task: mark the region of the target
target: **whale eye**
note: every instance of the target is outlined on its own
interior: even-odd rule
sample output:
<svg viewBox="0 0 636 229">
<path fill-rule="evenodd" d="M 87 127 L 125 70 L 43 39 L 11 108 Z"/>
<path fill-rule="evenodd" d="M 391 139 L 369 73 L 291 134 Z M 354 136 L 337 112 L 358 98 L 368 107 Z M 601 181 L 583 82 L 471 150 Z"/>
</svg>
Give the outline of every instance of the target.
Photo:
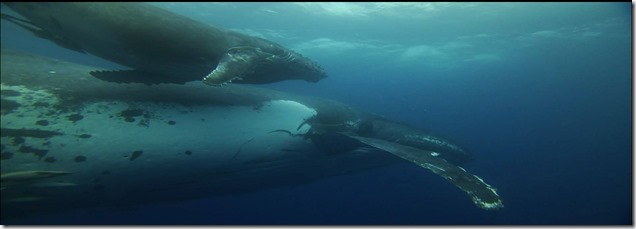
<svg viewBox="0 0 636 229">
<path fill-rule="evenodd" d="M 287 54 L 287 51 L 284 49 L 280 47 L 272 47 L 271 52 L 273 55 L 282 56 Z"/>
<path fill-rule="evenodd" d="M 357 129 L 356 133 L 362 136 L 367 136 L 373 133 L 374 126 L 372 122 L 367 120 L 358 122 Z"/>
</svg>

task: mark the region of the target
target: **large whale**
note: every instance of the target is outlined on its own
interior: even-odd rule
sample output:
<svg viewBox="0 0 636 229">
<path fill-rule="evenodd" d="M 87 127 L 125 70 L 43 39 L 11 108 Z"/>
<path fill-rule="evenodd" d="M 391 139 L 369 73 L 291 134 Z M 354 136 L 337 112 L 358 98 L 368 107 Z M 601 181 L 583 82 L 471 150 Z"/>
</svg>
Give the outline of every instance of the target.
<svg viewBox="0 0 636 229">
<path fill-rule="evenodd" d="M 316 63 L 300 54 L 267 40 L 215 27 L 145 3 L 122 2 L 118 3 L 76 2 L 56 3 L 30 3 L 14 2 L 4 4 L 26 18 L 26 20 L 6 14 L 1 17 L 30 31 L 37 36 L 54 42 L 63 47 L 84 53 L 89 53 L 131 68 L 133 70 L 106 71 L 94 71 L 93 75 L 103 80 L 115 82 L 136 82 L 149 84 L 164 83 L 182 83 L 200 80 L 212 85 L 222 85 L 230 82 L 235 83 L 261 84 L 293 79 L 300 79 L 312 82 L 316 82 L 326 77 L 325 71 Z"/>
<path fill-rule="evenodd" d="M 361 111 L 335 101 L 295 95 L 244 85 L 231 85 L 211 88 L 199 82 L 191 82 L 184 85 L 165 84 L 155 85 L 111 83 L 94 78 L 89 73 L 99 69 L 3 49 L 1 59 L 1 167 L 1 195 L 2 219 L 74 208 L 105 206 L 122 206 L 175 201 L 253 191 L 277 186 L 299 184 L 323 178 L 409 161 L 440 176 L 467 193 L 478 208 L 493 209 L 504 207 L 494 188 L 479 177 L 468 172 L 459 165 L 468 155 L 465 149 L 446 139 L 416 128 Z"/>
</svg>

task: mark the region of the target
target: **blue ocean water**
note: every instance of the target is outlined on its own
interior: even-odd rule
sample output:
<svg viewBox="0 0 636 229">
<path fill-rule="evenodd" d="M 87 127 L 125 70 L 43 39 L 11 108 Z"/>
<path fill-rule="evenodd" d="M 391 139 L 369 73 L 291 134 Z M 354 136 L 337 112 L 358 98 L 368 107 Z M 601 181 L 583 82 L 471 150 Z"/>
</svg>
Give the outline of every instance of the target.
<svg viewBox="0 0 636 229">
<path fill-rule="evenodd" d="M 360 109 L 437 132 L 456 140 L 473 152 L 475 160 L 464 167 L 495 187 L 504 201 L 504 209 L 488 211 L 475 207 L 465 194 L 437 176 L 414 165 L 404 164 L 321 180 L 304 185 L 265 190 L 251 193 L 183 202 L 116 209 L 84 209 L 19 219 L 6 224 L 353 224 L 464 225 L 468 224 L 557 225 L 618 225 L 633 224 L 632 147 L 632 5 L 628 3 L 256 3 L 152 3 L 158 6 L 210 24 L 269 39 L 299 52 L 319 62 L 329 74 L 329 78 L 316 83 L 289 81 L 261 86 L 299 94 L 323 97 L 343 102 Z M 2 21 L 2 48 L 17 49 L 90 65 L 108 67 L 117 66 L 97 58 L 90 58 L 37 38 L 12 24 Z"/>
</svg>

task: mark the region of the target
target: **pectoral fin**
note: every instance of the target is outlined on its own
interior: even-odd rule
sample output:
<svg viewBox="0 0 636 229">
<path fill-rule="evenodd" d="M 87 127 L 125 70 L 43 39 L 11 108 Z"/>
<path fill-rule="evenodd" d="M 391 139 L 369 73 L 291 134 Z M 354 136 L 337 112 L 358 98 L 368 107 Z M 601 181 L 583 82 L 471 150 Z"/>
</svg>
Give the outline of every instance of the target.
<svg viewBox="0 0 636 229">
<path fill-rule="evenodd" d="M 2 184 L 1 190 L 8 189 L 8 188 L 22 185 L 26 185 L 34 183 L 41 182 L 47 178 L 57 177 L 72 174 L 71 172 L 65 171 L 59 171 L 37 170 L 29 170 L 27 171 L 20 171 L 16 172 L 4 173 L 0 175 L 0 180 Z"/>
<path fill-rule="evenodd" d="M 486 209 L 493 209 L 502 208 L 503 204 L 495 189 L 481 179 L 477 176 L 469 173 L 461 167 L 452 164 L 441 158 L 439 158 L 435 152 L 423 150 L 395 143 L 382 140 L 362 137 L 344 134 L 370 146 L 386 151 L 411 162 L 419 166 L 427 169 L 442 177 L 467 193 L 472 199 L 475 204 L 480 207 Z"/>
<path fill-rule="evenodd" d="M 215 86 L 220 86 L 227 83 L 230 83 L 234 80 L 242 80 L 245 75 L 253 72 L 258 58 L 257 51 L 256 49 L 249 47 L 237 47 L 229 50 L 222 58 L 215 69 L 209 74 L 203 78 L 204 83 Z"/>
<path fill-rule="evenodd" d="M 33 180 L 61 176 L 71 174 L 71 172 L 63 171 L 55 171 L 35 170 L 31 170 L 27 171 L 23 171 L 6 173 L 0 175 L 0 180 L 3 182 L 17 182 Z"/>
</svg>

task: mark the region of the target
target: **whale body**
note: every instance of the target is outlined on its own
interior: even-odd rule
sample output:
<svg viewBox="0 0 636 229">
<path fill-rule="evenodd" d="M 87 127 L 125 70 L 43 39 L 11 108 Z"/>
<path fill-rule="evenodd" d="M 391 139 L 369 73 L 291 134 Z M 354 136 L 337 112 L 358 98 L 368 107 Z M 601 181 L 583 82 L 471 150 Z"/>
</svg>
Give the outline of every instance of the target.
<svg viewBox="0 0 636 229">
<path fill-rule="evenodd" d="M 2 99 L 0 140 L 2 145 L 1 175 L 2 179 L 2 219 L 76 208 L 133 205 L 168 202 L 247 192 L 280 186 L 300 184 L 329 177 L 408 161 L 437 174 L 467 193 L 477 206 L 486 209 L 496 209 L 504 206 L 494 188 L 453 162 L 452 158 L 464 158 L 468 153 L 458 145 L 438 136 L 355 109 L 339 102 L 243 85 L 229 85 L 225 87 L 209 87 L 200 82 L 191 82 L 184 85 L 166 84 L 155 85 L 111 83 L 94 78 L 89 73 L 99 69 L 3 49 L 1 59 L 1 91 Z"/>
<path fill-rule="evenodd" d="M 120 2 L 65 2 L 31 3 L 13 2 L 4 4 L 27 19 L 23 19 L 5 14 L 1 17 L 24 28 L 37 36 L 51 41 L 63 47 L 83 53 L 90 53 L 133 69 L 113 71 L 104 70 L 91 72 L 93 76 L 107 81 L 125 83 L 135 82 L 148 84 L 167 83 L 182 84 L 191 81 L 202 80 L 209 85 L 221 85 L 231 83 L 261 84 L 293 79 L 300 79 L 315 83 L 327 76 L 324 70 L 315 62 L 274 42 L 209 25 L 146 3 Z"/>
</svg>

